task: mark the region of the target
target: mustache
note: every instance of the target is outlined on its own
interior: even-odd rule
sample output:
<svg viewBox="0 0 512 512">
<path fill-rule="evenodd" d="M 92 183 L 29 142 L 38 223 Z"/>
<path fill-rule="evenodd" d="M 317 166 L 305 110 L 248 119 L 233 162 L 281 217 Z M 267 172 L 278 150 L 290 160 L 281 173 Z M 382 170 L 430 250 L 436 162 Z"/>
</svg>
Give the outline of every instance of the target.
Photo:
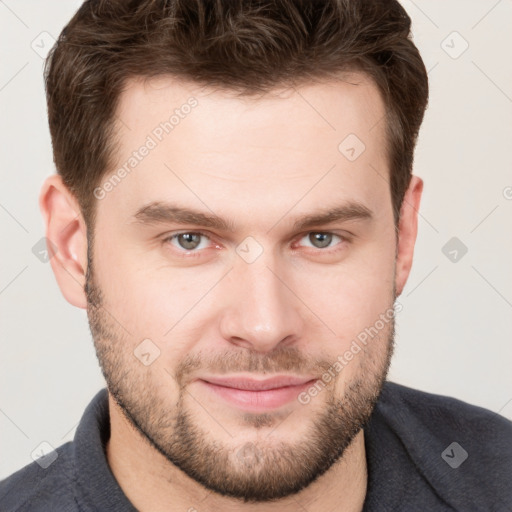
<svg viewBox="0 0 512 512">
<path fill-rule="evenodd" d="M 202 370 L 219 375 L 240 372 L 264 374 L 283 373 L 291 372 L 309 374 L 321 374 L 331 367 L 332 362 L 325 359 L 318 359 L 318 354 L 313 358 L 302 352 L 296 347 L 276 347 L 273 351 L 266 354 L 261 354 L 245 349 L 236 351 L 228 350 L 214 354 L 207 354 L 199 353 L 195 355 L 187 355 L 176 369 L 175 376 L 176 381 L 181 385 L 192 376 Z"/>
</svg>

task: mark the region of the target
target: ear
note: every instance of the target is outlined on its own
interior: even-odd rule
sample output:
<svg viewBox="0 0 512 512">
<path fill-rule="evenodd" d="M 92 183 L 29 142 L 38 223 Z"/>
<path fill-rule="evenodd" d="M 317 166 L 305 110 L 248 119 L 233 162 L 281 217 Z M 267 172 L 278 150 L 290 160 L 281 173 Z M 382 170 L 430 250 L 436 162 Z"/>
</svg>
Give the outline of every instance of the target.
<svg viewBox="0 0 512 512">
<path fill-rule="evenodd" d="M 413 258 L 414 249 L 417 233 L 417 226 L 418 214 L 423 187 L 423 183 L 422 179 L 416 176 L 412 176 L 402 204 L 398 229 L 398 238 L 396 268 L 395 283 L 397 297 L 401 294 L 406 283 L 411 269 Z"/>
<path fill-rule="evenodd" d="M 47 178 L 42 187 L 39 198 L 39 206 L 44 220 L 47 243 L 51 265 L 61 291 L 68 302 L 77 307 L 84 309 L 88 306 L 84 289 L 87 266 L 87 236 L 86 225 L 75 197 L 63 183 L 61 176 L 55 174 Z"/>
</svg>

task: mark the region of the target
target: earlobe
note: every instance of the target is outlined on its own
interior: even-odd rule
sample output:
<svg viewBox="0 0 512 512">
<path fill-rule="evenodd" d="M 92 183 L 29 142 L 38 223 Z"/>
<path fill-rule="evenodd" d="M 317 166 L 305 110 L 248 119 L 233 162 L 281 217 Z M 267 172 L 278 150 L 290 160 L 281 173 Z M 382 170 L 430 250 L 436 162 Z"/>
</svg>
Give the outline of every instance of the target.
<svg viewBox="0 0 512 512">
<path fill-rule="evenodd" d="M 416 176 L 412 176 L 409 186 L 405 194 L 401 209 L 400 219 L 398 229 L 398 238 L 396 268 L 395 284 L 397 297 L 401 294 L 407 281 L 412 265 L 414 249 L 417 234 L 418 214 L 423 186 L 423 180 Z"/>
<path fill-rule="evenodd" d="M 76 199 L 63 182 L 61 176 L 55 174 L 47 178 L 42 187 L 39 198 L 39 206 L 44 220 L 47 242 L 51 265 L 61 291 L 68 302 L 77 307 L 86 309 L 87 305 L 84 289 L 87 266 L 87 233 L 85 223 Z"/>
</svg>

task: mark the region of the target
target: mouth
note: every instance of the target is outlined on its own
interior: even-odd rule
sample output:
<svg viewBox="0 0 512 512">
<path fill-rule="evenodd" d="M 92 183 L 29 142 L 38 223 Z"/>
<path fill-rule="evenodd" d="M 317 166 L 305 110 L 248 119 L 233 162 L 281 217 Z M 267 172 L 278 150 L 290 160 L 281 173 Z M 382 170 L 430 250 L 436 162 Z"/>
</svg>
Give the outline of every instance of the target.
<svg viewBox="0 0 512 512">
<path fill-rule="evenodd" d="M 249 412 L 266 412 L 277 409 L 297 399 L 298 395 L 313 384 L 317 379 L 311 376 L 301 377 L 286 375 L 278 375 L 270 378 L 258 379 L 242 376 L 216 377 L 206 377 L 196 380 L 214 396 L 239 409 Z"/>
</svg>

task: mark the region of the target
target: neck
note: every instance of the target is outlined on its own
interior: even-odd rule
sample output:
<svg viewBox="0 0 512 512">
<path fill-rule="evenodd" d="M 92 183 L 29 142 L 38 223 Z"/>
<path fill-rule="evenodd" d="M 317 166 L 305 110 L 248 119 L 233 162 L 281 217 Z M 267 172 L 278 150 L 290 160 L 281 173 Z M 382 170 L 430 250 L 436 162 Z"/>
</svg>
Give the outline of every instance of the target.
<svg viewBox="0 0 512 512">
<path fill-rule="evenodd" d="M 197 511 L 226 512 L 238 511 L 257 512 L 261 511 L 270 512 L 275 510 L 281 512 L 296 511 L 298 506 L 310 512 L 317 512 L 329 510 L 338 510 L 346 512 L 361 512 L 366 494 L 367 482 L 367 471 L 363 429 L 358 433 L 341 458 L 323 475 L 305 489 L 296 494 L 272 503 L 244 503 L 237 499 L 221 496 L 207 489 L 185 474 L 170 462 L 152 446 L 133 427 L 124 416 L 109 394 L 109 402 L 111 435 L 106 447 L 106 452 L 108 463 L 119 485 L 132 504 L 141 512 Z"/>
</svg>

